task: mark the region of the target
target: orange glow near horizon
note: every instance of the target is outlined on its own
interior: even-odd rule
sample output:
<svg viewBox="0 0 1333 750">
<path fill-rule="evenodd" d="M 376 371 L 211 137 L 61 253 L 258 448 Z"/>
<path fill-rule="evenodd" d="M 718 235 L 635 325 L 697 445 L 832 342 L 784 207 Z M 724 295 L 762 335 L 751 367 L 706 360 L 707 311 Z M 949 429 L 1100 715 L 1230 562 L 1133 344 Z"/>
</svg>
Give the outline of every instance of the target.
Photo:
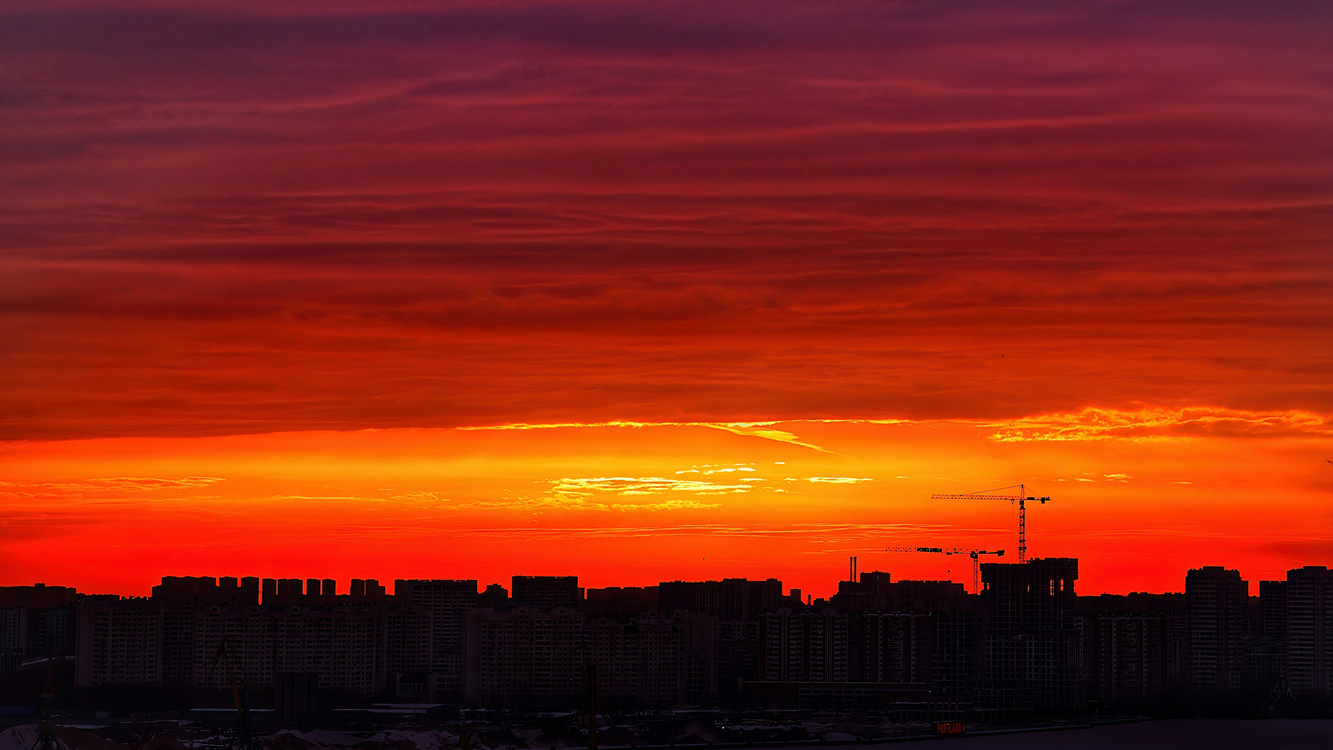
<svg viewBox="0 0 1333 750">
<path fill-rule="evenodd" d="M 87 591 L 145 595 L 160 575 L 295 577 L 370 578 L 443 577 L 507 583 L 513 574 L 577 574 L 584 586 L 645 585 L 676 578 L 773 577 L 818 596 L 831 594 L 854 554 L 862 571 L 887 570 L 898 578 L 946 578 L 971 584 L 967 559 L 884 552 L 885 547 L 909 545 L 1002 548 L 1016 556 L 1016 521 L 1009 503 L 931 501 L 930 493 L 979 490 L 1022 482 L 1054 502 L 1029 510 L 1030 556 L 1079 556 L 1081 593 L 1180 590 L 1186 569 L 1212 563 L 1238 567 L 1251 580 L 1281 578 L 1287 568 L 1328 558 L 1333 520 L 1327 504 L 1333 469 L 1325 460 L 1333 441 L 1317 416 L 1198 410 L 1054 415 L 1011 423 L 842 421 L 733 425 L 554 426 L 483 430 L 415 429 L 283 433 L 207 438 L 125 438 L 8 444 L 0 455 L 5 513 L 0 580 L 11 585 L 39 580 Z M 1107 426 L 1134 426 L 1132 435 L 1106 435 Z"/>
</svg>

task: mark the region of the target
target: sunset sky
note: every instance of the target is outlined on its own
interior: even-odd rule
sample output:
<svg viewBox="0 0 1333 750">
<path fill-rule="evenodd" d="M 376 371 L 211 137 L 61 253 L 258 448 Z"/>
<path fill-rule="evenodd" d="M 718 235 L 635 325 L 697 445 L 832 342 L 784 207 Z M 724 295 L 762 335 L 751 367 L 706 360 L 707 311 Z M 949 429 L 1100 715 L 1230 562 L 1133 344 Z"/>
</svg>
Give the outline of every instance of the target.
<svg viewBox="0 0 1333 750">
<path fill-rule="evenodd" d="M 896 577 L 972 579 L 968 560 L 883 551 L 910 544 L 1016 550 L 1016 516 L 1007 501 L 931 501 L 930 495 L 1022 484 L 1054 501 L 1028 511 L 1030 555 L 1080 557 L 1079 593 L 1181 590 L 1188 568 L 1221 563 L 1256 581 L 1304 564 L 1333 565 L 1333 16 L 1333 3 L 981 1 L 771 2 L 198 2 L 10 0 L 0 7 L 0 585 L 44 583 L 142 596 L 161 575 L 467 578 L 507 584 L 510 574 L 578 574 L 585 586 L 642 585 L 675 578 L 775 577 L 820 597 L 833 592 L 850 556 Z"/>
</svg>

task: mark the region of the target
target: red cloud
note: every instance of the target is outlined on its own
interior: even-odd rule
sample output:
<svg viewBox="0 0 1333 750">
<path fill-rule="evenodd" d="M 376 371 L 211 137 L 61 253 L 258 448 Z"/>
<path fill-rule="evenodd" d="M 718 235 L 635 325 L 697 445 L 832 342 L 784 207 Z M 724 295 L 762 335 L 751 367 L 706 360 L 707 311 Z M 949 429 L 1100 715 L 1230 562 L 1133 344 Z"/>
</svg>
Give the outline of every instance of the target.
<svg viewBox="0 0 1333 750">
<path fill-rule="evenodd" d="M 0 13 L 0 115 L 7 147 L 0 161 L 0 438 L 249 432 L 293 429 L 613 420 L 747 422 L 786 418 L 939 417 L 985 419 L 1142 403 L 1207 403 L 1252 410 L 1333 411 L 1333 291 L 1326 150 L 1327 8 L 1162 7 L 1029 2 L 982 5 L 807 4 L 661 3 L 450 6 L 427 9 L 291 3 L 167 10 L 74 2 Z"/>
</svg>

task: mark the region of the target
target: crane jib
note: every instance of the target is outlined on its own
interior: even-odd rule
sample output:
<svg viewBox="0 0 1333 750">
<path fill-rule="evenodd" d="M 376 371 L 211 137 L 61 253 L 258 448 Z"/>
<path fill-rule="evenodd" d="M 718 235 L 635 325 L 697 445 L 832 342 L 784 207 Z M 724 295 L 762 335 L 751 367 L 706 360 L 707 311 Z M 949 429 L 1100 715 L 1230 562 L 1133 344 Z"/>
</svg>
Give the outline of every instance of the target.
<svg viewBox="0 0 1333 750">
<path fill-rule="evenodd" d="M 1026 562 L 1026 531 L 1025 504 L 1028 499 L 1043 504 L 1052 501 L 1049 496 L 1040 497 L 1027 495 L 1025 485 L 1008 486 L 980 492 L 952 494 L 940 493 L 931 494 L 931 499 L 940 500 L 1007 500 L 1011 502 L 1017 501 L 1019 510 L 1018 517 L 1018 560 L 1020 564 Z M 1020 489 L 1019 495 L 1002 495 L 993 493 L 1013 489 Z"/>
</svg>

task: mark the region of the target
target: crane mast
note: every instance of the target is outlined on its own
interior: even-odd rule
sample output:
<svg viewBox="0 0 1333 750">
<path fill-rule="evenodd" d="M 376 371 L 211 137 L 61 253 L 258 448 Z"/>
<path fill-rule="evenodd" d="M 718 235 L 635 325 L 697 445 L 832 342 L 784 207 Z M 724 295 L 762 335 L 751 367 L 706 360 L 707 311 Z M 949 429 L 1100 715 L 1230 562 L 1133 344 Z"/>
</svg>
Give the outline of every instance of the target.
<svg viewBox="0 0 1333 750">
<path fill-rule="evenodd" d="M 1044 504 L 1050 501 L 1051 497 L 1026 496 L 1025 484 L 1020 485 L 1005 487 L 973 493 L 949 494 L 936 493 L 931 495 L 931 499 L 944 500 L 991 500 L 998 499 L 1007 500 L 1018 505 L 1018 563 L 1026 563 L 1027 555 L 1025 513 L 1025 504 L 1028 499 Z M 1015 495 L 1003 495 L 994 493 L 1013 489 L 1019 489 L 1019 493 Z"/>
<path fill-rule="evenodd" d="M 979 556 L 993 554 L 1001 558 L 1005 554 L 1005 550 L 992 551 L 972 550 L 969 554 L 972 559 L 973 565 L 973 591 L 976 595 L 980 593 L 979 584 Z"/>
</svg>

